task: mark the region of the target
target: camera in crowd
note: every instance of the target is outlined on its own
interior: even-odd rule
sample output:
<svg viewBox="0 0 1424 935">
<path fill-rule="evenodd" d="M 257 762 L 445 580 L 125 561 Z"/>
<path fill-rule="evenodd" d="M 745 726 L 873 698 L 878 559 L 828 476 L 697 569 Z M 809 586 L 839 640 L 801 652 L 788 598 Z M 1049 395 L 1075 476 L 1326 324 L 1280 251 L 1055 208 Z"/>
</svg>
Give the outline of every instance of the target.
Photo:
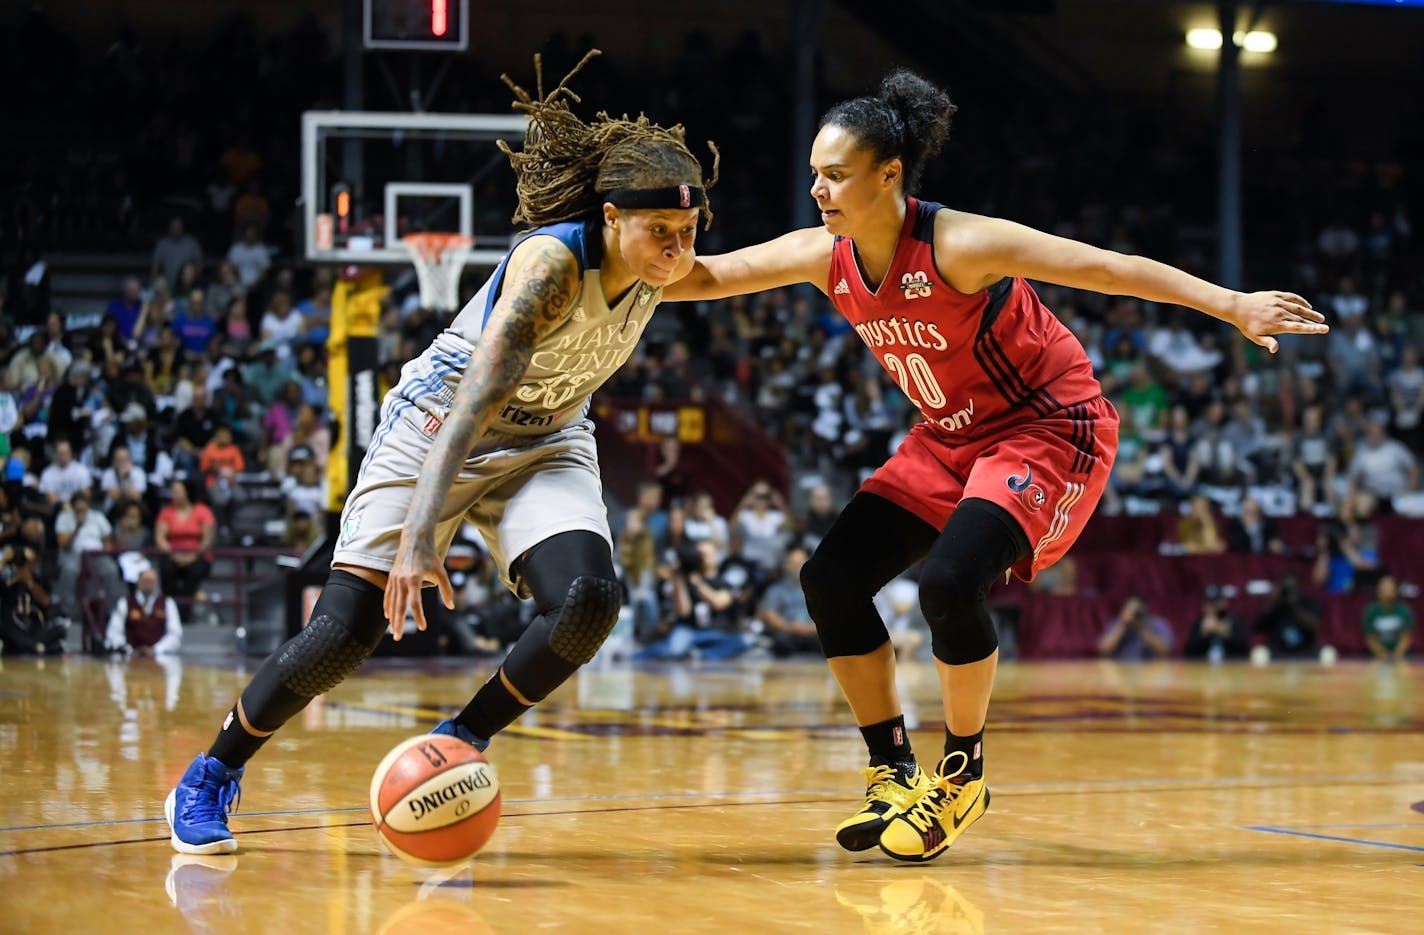
<svg viewBox="0 0 1424 935">
<path fill-rule="evenodd" d="M 679 574 L 687 576 L 699 573 L 703 570 L 703 562 L 700 550 L 696 544 L 683 546 L 677 550 L 677 570 Z"/>
<path fill-rule="evenodd" d="M 0 582 L 7 586 L 15 583 L 21 574 L 27 569 L 34 570 L 37 566 L 39 555 L 35 550 L 28 546 L 7 546 L 0 550 Z"/>
</svg>

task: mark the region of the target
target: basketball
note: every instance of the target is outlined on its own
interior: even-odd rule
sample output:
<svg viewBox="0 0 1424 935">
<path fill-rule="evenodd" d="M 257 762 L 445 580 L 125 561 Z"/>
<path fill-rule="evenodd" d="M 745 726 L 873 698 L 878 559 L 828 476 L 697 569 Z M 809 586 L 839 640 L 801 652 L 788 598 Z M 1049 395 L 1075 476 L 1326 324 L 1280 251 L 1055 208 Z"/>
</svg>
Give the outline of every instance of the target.
<svg viewBox="0 0 1424 935">
<path fill-rule="evenodd" d="M 404 861 L 417 866 L 448 866 L 472 858 L 492 836 L 502 811 L 498 780 L 493 766 L 475 747 L 455 737 L 440 735 L 420 735 L 401 742 L 386 755 L 373 774 L 370 790 L 370 815 L 383 847 Z"/>
</svg>

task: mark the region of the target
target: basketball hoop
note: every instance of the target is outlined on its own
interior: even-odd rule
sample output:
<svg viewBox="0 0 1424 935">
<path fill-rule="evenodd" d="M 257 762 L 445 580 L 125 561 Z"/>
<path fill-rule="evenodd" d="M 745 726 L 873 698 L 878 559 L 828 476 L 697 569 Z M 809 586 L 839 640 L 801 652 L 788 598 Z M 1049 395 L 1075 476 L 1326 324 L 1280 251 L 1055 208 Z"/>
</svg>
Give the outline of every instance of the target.
<svg viewBox="0 0 1424 935">
<path fill-rule="evenodd" d="M 423 232 L 405 235 L 400 240 L 411 256 L 417 273 L 422 305 L 433 310 L 453 313 L 459 306 L 458 286 L 461 271 L 474 244 L 474 237 L 455 233 L 435 232 Z"/>
</svg>

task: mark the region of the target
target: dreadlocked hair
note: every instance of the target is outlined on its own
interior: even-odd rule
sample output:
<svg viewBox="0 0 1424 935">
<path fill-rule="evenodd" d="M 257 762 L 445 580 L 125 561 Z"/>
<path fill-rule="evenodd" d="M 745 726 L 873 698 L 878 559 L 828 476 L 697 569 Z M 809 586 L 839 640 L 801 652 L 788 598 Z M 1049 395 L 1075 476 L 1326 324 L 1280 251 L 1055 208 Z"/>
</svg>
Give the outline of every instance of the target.
<svg viewBox="0 0 1424 935">
<path fill-rule="evenodd" d="M 593 123 L 586 123 L 571 111 L 570 103 L 582 100 L 566 85 L 600 50 L 590 50 L 553 90 L 545 96 L 541 55 L 534 55 L 537 96 L 532 96 L 507 75 L 500 76 L 516 97 L 513 107 L 530 115 L 522 151 L 513 151 L 503 139 L 496 143 L 508 157 L 516 176 L 517 207 L 512 222 L 539 226 L 590 217 L 601 211 L 605 194 L 616 189 L 640 189 L 682 184 L 702 185 L 706 191 L 717 183 L 721 156 L 714 143 L 707 141 L 714 158 L 711 181 L 703 182 L 701 164 L 685 145 L 685 131 L 681 124 L 665 129 L 640 114 L 636 120 L 612 117 L 600 111 Z M 710 227 L 713 215 L 707 202 L 701 206 L 702 221 Z"/>
</svg>

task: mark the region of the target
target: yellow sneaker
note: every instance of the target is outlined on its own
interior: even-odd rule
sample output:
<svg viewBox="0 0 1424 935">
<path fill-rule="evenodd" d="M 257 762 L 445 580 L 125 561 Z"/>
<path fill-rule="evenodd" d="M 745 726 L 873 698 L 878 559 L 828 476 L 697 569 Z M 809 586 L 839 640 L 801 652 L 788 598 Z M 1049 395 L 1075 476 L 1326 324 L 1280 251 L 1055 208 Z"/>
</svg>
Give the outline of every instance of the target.
<svg viewBox="0 0 1424 935">
<path fill-rule="evenodd" d="M 929 789 L 908 809 L 891 820 L 879 838 L 880 847 L 888 856 L 902 861 L 919 862 L 932 859 L 948 848 L 960 834 L 986 812 L 991 797 L 983 777 L 960 783 L 954 781 L 968 765 L 968 757 L 962 753 L 953 753 L 942 760 L 929 784 Z"/>
<path fill-rule="evenodd" d="M 836 831 L 837 842 L 844 848 L 851 851 L 862 851 L 875 847 L 891 819 L 907 810 L 930 786 L 929 778 L 914 760 L 886 762 L 873 759 L 870 766 L 863 771 L 867 785 L 865 802 L 858 812 L 838 825 Z"/>
</svg>

